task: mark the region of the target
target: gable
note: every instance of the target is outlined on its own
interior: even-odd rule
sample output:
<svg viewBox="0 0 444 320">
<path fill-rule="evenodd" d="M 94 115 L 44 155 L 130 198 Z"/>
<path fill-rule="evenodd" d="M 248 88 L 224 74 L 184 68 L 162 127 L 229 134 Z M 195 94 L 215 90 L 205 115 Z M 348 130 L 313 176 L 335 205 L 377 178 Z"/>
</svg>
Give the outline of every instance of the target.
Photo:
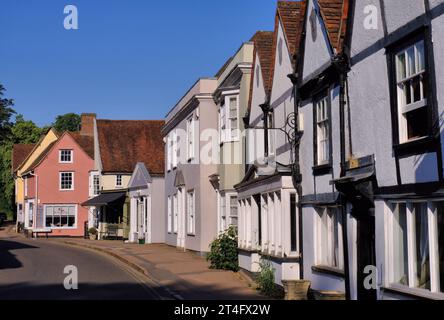
<svg viewBox="0 0 444 320">
<path fill-rule="evenodd" d="M 148 171 L 143 163 L 138 163 L 131 177 L 128 187 L 129 188 L 147 187 L 148 184 L 152 182 L 152 179 Z"/>
<path fill-rule="evenodd" d="M 250 125 L 254 126 L 258 124 L 258 122 L 262 116 L 262 112 L 259 106 L 267 101 L 267 96 L 265 91 L 264 80 L 262 74 L 261 68 L 262 68 L 260 60 L 258 54 L 256 54 L 255 64 L 253 70 L 254 74 L 252 78 L 253 80 L 251 87 L 252 89 L 251 95 L 250 116 Z"/>
<path fill-rule="evenodd" d="M 305 82 L 315 76 L 320 74 L 330 62 L 333 55 L 333 51 L 328 38 L 328 32 L 325 27 L 317 0 L 310 0 L 308 6 L 306 23 L 305 28 L 306 32 L 303 64 L 302 81 Z"/>
<path fill-rule="evenodd" d="M 277 30 L 275 38 L 274 55 L 274 69 L 272 75 L 272 85 L 271 98 L 270 100 L 271 104 L 285 94 L 288 90 L 292 88 L 292 84 L 288 77 L 293 71 L 291 56 L 284 32 L 284 30 L 281 22 L 279 19 L 277 26 Z"/>
<path fill-rule="evenodd" d="M 29 154 L 18 169 L 18 176 L 28 171 L 30 167 L 34 164 L 39 157 L 53 145 L 58 138 L 58 137 L 52 128 L 46 134 L 35 146 L 33 150 Z"/>
</svg>

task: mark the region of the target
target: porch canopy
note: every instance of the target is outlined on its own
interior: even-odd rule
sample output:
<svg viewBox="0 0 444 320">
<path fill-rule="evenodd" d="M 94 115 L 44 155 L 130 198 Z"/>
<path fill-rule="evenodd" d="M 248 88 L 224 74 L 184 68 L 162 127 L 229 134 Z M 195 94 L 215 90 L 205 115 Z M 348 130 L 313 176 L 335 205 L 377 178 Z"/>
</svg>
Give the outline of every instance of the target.
<svg viewBox="0 0 444 320">
<path fill-rule="evenodd" d="M 87 201 L 83 203 L 82 202 L 82 206 L 89 207 L 91 207 L 96 206 L 94 207 L 102 206 L 106 206 L 117 201 L 122 199 L 126 197 L 126 191 L 122 191 L 124 192 L 103 193 L 98 196 Z"/>
</svg>

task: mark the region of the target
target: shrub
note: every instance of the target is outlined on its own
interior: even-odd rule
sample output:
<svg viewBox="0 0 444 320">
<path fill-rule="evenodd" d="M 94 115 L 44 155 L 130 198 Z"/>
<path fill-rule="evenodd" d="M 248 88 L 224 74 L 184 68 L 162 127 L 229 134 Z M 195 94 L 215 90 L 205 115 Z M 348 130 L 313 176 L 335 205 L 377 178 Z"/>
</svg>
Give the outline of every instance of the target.
<svg viewBox="0 0 444 320">
<path fill-rule="evenodd" d="M 98 233 L 98 232 L 96 228 L 90 228 L 88 231 L 90 235 L 97 235 Z"/>
<path fill-rule="evenodd" d="M 275 270 L 272 266 L 271 262 L 265 258 L 261 258 L 259 264 L 260 268 L 260 272 L 256 281 L 258 286 L 257 289 L 264 294 L 268 296 L 272 296 L 276 295 L 275 274 Z"/>
<path fill-rule="evenodd" d="M 230 270 L 235 272 L 239 271 L 238 256 L 238 248 L 237 227 L 232 226 L 211 243 L 210 248 L 210 252 L 206 259 L 211 262 L 210 269 Z"/>
</svg>

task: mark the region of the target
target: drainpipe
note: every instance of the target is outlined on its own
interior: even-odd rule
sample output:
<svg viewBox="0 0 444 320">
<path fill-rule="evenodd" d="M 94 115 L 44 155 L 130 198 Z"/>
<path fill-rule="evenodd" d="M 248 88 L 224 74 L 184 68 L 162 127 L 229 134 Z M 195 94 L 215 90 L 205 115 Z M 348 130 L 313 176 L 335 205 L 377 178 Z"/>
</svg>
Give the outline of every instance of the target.
<svg viewBox="0 0 444 320">
<path fill-rule="evenodd" d="M 333 59 L 333 63 L 339 73 L 340 85 L 340 94 L 339 98 L 340 110 L 340 154 L 341 164 L 340 162 L 341 171 L 340 176 L 345 178 L 347 171 L 346 161 L 345 120 L 345 110 L 346 104 L 345 93 L 347 80 L 348 64 L 348 59 L 343 53 L 338 55 Z M 345 288 L 346 298 L 349 301 L 351 297 L 350 290 L 350 269 L 349 264 L 348 235 L 347 221 L 346 200 L 342 194 L 340 195 L 342 222 L 342 230 L 344 257 Z"/>
</svg>

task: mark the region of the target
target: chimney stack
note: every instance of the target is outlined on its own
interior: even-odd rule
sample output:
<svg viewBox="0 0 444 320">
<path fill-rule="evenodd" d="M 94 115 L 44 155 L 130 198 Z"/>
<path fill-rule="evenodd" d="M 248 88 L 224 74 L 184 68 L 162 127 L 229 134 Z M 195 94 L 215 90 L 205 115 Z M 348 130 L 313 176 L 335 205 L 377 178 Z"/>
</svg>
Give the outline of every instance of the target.
<svg viewBox="0 0 444 320">
<path fill-rule="evenodd" d="M 81 114 L 81 127 L 80 134 L 86 136 L 94 136 L 94 123 L 96 118 L 96 114 L 94 113 L 83 113 L 85 114 Z"/>
</svg>

